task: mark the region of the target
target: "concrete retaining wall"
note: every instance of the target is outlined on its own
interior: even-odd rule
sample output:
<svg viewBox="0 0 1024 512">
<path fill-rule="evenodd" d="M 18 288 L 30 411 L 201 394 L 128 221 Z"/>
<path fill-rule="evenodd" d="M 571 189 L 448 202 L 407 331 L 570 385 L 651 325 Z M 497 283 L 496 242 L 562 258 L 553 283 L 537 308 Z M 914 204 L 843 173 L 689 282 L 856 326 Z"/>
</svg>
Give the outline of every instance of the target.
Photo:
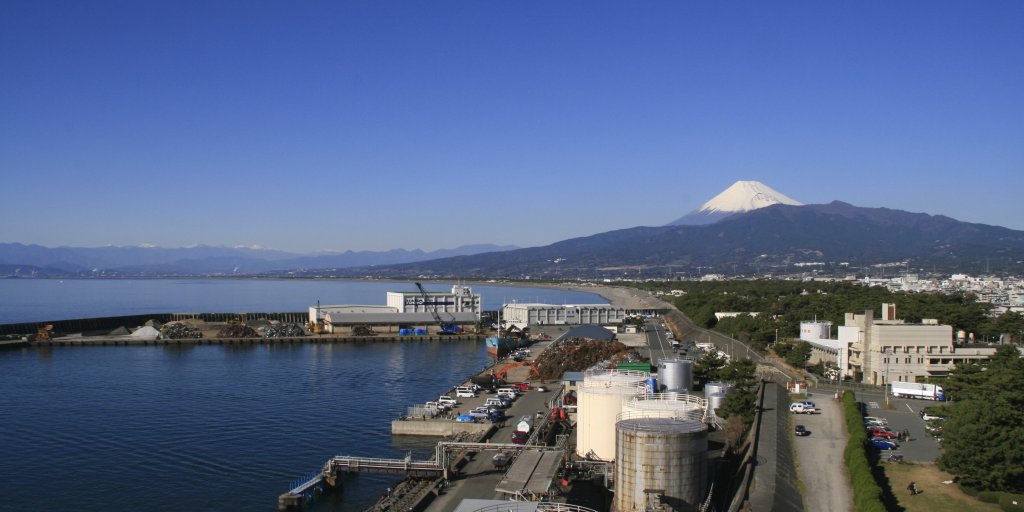
<svg viewBox="0 0 1024 512">
<path fill-rule="evenodd" d="M 392 423 L 392 435 L 399 435 L 442 436 L 450 436 L 460 432 L 467 432 L 476 433 L 485 432 L 492 428 L 492 425 L 487 423 L 460 423 L 452 421 L 426 420 L 394 420 Z"/>
</svg>

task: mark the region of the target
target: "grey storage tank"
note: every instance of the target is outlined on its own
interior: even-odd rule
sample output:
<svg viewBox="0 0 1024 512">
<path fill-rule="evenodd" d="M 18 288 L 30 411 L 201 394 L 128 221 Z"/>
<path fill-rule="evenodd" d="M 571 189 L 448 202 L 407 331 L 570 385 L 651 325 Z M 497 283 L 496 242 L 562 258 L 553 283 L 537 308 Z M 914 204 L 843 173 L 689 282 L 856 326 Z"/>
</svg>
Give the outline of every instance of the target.
<svg viewBox="0 0 1024 512">
<path fill-rule="evenodd" d="M 693 361 L 680 359 L 661 360 L 658 365 L 658 378 L 660 382 L 660 391 L 669 392 L 686 392 L 692 389 L 693 383 Z"/>
<path fill-rule="evenodd" d="M 617 512 L 655 510 L 660 503 L 666 510 L 696 510 L 705 497 L 707 481 L 707 427 L 700 421 L 672 418 L 656 418 L 637 413 L 624 413 L 616 424 L 616 468 L 614 508 Z"/>
</svg>

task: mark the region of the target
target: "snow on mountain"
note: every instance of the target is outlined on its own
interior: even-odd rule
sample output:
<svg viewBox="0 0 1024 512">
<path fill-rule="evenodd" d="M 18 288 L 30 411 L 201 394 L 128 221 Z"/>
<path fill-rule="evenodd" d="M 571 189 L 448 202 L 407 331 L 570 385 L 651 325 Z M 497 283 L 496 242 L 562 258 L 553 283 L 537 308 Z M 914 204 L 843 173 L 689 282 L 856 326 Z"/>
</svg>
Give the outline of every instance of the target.
<svg viewBox="0 0 1024 512">
<path fill-rule="evenodd" d="M 714 223 L 734 214 L 753 210 L 776 204 L 782 204 L 798 206 L 802 204 L 758 181 L 738 181 L 725 190 L 690 213 L 668 224 L 669 225 L 702 225 Z"/>
</svg>

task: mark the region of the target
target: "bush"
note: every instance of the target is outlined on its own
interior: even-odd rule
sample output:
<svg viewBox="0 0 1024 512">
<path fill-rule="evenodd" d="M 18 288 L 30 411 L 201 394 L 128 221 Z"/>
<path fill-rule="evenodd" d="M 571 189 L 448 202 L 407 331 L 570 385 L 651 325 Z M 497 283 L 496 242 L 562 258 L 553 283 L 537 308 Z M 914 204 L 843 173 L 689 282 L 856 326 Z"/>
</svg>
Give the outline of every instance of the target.
<svg viewBox="0 0 1024 512">
<path fill-rule="evenodd" d="M 882 502 L 882 490 L 875 479 L 871 466 L 867 458 L 867 438 L 860 409 L 851 391 L 846 391 L 843 396 L 843 407 L 849 435 L 849 440 L 844 451 L 844 458 L 850 476 L 855 508 L 856 512 L 885 512 L 885 508 Z"/>
</svg>

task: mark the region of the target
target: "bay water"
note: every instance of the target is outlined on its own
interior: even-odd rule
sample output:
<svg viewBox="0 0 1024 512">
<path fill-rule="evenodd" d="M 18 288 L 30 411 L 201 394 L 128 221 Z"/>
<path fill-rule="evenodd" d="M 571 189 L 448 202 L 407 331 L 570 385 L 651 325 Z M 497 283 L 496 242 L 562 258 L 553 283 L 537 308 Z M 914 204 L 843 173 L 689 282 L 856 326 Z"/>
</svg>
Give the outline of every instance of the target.
<svg viewBox="0 0 1024 512">
<path fill-rule="evenodd" d="M 484 344 L 470 341 L 368 342 L 353 343 L 239 346 L 232 345 L 20 348 L 0 352 L 0 510 L 103 511 L 275 511 L 277 497 L 334 455 L 429 458 L 438 439 L 390 436 L 390 423 L 413 404 L 430 400 L 489 363 Z M 409 291 L 410 283 L 319 281 L 171 280 L 0 280 L 1 322 L 21 322 L 156 312 L 302 311 L 321 297 L 322 303 L 383 303 L 386 290 Z M 345 478 L 343 492 L 319 501 L 313 511 L 363 511 L 397 480 L 392 476 L 359 475 Z M 496 309 L 501 302 L 604 303 L 596 295 L 548 289 L 473 286 L 484 297 L 485 309 Z"/>
</svg>

